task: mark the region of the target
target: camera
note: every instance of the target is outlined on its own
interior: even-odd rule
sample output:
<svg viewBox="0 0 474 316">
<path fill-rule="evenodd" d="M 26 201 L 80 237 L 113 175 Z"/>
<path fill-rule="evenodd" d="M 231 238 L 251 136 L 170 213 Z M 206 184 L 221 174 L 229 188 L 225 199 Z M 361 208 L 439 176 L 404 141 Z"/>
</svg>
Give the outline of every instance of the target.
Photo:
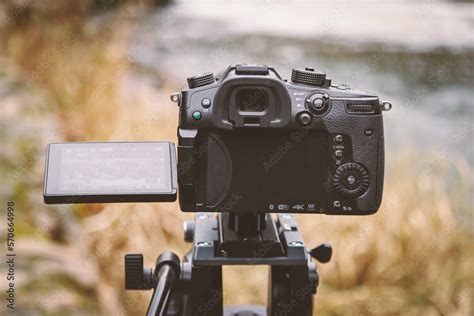
<svg viewBox="0 0 474 316">
<path fill-rule="evenodd" d="M 168 202 L 177 200 L 178 190 L 181 210 L 196 213 L 194 221 L 185 222 L 184 240 L 193 243 L 192 249 L 180 260 L 176 254 L 167 251 L 158 257 L 154 268 L 145 268 L 143 254 L 126 254 L 124 260 L 126 290 L 154 290 L 146 315 L 281 315 L 312 315 L 313 297 L 318 288 L 319 276 L 316 265 L 311 258 L 323 263 L 329 262 L 332 255 L 332 245 L 325 243 L 310 250 L 305 246 L 294 213 L 317 213 L 347 215 L 361 215 L 375 213 L 381 204 L 384 172 L 384 144 L 382 112 L 391 109 L 390 102 L 381 102 L 376 95 L 341 85 L 333 85 L 325 73 L 309 68 L 293 69 L 290 82 L 283 79 L 274 68 L 262 65 L 242 64 L 228 67 L 222 74 L 205 73 L 188 78 L 188 88 L 171 95 L 171 100 L 179 105 L 177 160 L 175 145 L 168 141 L 145 142 L 112 142 L 54 143 L 48 145 L 45 170 L 44 201 L 51 204 L 130 202 Z M 268 306 L 247 306 L 225 307 L 223 303 L 222 268 L 226 265 L 270 265 Z"/>
<path fill-rule="evenodd" d="M 178 132 L 178 177 L 180 206 L 183 211 L 191 211 L 243 213 L 319 213 L 345 215 L 361 215 L 375 213 L 380 205 L 382 197 L 384 169 L 384 144 L 382 111 L 390 108 L 389 102 L 381 102 L 375 94 L 350 88 L 346 85 L 332 85 L 325 73 L 308 68 L 292 70 L 291 81 L 284 80 L 273 67 L 242 64 L 228 67 L 222 74 L 205 73 L 188 78 L 188 88 L 172 96 L 172 100 L 178 103 L 180 112 Z"/>
<path fill-rule="evenodd" d="M 376 212 L 382 200 L 384 161 L 383 111 L 391 108 L 390 103 L 380 101 L 376 95 L 351 88 L 346 85 L 333 85 L 325 73 L 309 68 L 293 69 L 290 81 L 285 80 L 270 66 L 241 64 L 228 67 L 222 74 L 205 73 L 188 78 L 188 87 L 170 98 L 179 105 L 178 158 L 176 163 L 174 144 L 170 142 L 64 143 L 49 145 L 47 151 L 44 198 L 46 203 L 137 202 L 163 202 L 176 200 L 178 190 L 181 210 L 188 212 L 211 212 L 239 214 L 282 213 L 317 213 L 347 215 L 362 215 Z"/>
</svg>

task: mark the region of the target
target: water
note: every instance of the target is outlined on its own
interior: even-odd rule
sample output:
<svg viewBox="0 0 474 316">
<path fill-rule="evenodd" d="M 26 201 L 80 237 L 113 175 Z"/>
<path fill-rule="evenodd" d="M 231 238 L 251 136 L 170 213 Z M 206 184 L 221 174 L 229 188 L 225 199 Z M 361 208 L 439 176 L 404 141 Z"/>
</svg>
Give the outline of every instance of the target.
<svg viewBox="0 0 474 316">
<path fill-rule="evenodd" d="M 398 150 L 400 145 L 418 151 L 427 151 L 433 154 L 443 151 L 467 158 L 472 163 L 473 146 L 471 141 L 473 125 L 473 46 L 474 4 L 451 3 L 429 0 L 420 3 L 400 2 L 385 4 L 369 1 L 306 2 L 302 1 L 257 1 L 247 2 L 181 1 L 163 10 L 148 13 L 138 26 L 133 46 L 131 50 L 140 68 L 167 74 L 166 80 L 182 87 L 187 76 L 205 71 L 222 71 L 227 65 L 241 62 L 270 64 L 276 67 L 284 77 L 288 78 L 292 67 L 309 65 L 325 71 L 334 83 L 344 83 L 377 93 L 384 100 L 390 100 L 394 106 L 385 119 L 388 150 Z"/>
</svg>

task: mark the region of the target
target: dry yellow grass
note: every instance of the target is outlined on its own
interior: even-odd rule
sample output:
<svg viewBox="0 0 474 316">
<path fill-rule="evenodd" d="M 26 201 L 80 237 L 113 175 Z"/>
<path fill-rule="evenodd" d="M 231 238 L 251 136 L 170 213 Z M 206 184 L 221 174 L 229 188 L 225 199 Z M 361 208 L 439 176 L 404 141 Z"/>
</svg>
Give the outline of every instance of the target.
<svg viewBox="0 0 474 316">
<path fill-rule="evenodd" d="M 331 263 L 319 266 L 321 282 L 315 305 L 318 315 L 471 315 L 473 310 L 474 260 L 474 244 L 472 240 L 472 205 L 464 205 L 472 191 L 472 171 L 465 160 L 441 161 L 430 174 L 423 171 L 423 162 L 430 158 L 429 153 L 408 152 L 404 153 L 388 153 L 386 185 L 383 206 L 376 215 L 367 217 L 300 216 L 301 227 L 308 246 L 314 246 L 322 242 L 332 242 L 335 252 Z M 147 88 L 137 91 L 138 85 L 130 87 L 129 68 L 130 62 L 125 55 L 129 26 L 122 22 L 112 25 L 115 31 L 92 35 L 84 33 L 73 24 L 60 31 L 27 29 L 11 34 L 7 40 L 6 54 L 22 68 L 28 82 L 46 91 L 62 137 L 66 140 L 133 140 L 174 139 L 178 112 L 169 105 L 168 96 L 173 87 L 162 87 L 158 92 Z M 78 220 L 68 242 L 50 241 L 45 237 L 27 233 L 19 243 L 24 257 L 36 262 L 36 271 L 22 271 L 37 282 L 54 281 L 50 289 L 26 284 L 22 289 L 23 296 L 33 298 L 28 308 L 50 313 L 84 311 L 89 314 L 117 315 L 121 314 L 140 315 L 145 311 L 150 293 L 123 292 L 123 254 L 129 252 L 143 251 L 148 265 L 152 265 L 156 255 L 165 250 L 184 254 L 189 246 L 182 241 L 181 221 L 193 215 L 181 213 L 176 203 L 166 204 L 132 204 L 65 208 L 66 212 L 74 211 Z M 266 303 L 266 268 L 238 268 L 225 268 L 225 303 Z M 74 263 L 74 257 L 79 261 L 76 269 L 65 271 L 59 267 Z M 459 219 L 458 209 L 467 213 L 468 224 Z M 451 188 L 447 189 L 446 178 L 454 172 L 457 181 L 450 180 Z M 47 271 L 46 277 L 40 278 L 37 271 Z M 53 59 L 47 59 L 59 48 Z M 248 277 L 242 281 L 243 270 Z M 50 260 L 43 257 L 54 253 Z"/>
</svg>

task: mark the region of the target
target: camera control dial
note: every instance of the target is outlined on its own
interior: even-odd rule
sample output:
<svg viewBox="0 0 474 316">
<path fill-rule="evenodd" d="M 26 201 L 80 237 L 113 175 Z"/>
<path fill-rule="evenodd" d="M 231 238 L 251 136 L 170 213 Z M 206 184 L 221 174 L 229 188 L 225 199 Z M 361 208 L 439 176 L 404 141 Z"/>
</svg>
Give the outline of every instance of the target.
<svg viewBox="0 0 474 316">
<path fill-rule="evenodd" d="M 188 87 L 192 89 L 214 83 L 215 79 L 214 74 L 210 72 L 199 74 L 191 77 L 187 77 Z"/>
<path fill-rule="evenodd" d="M 370 181 L 370 177 L 368 172 L 365 167 L 359 164 L 351 162 L 342 165 L 338 167 L 332 179 L 332 183 L 337 192 L 341 195 L 348 198 L 356 198 L 360 196 L 366 192 L 369 186 Z"/>
<path fill-rule="evenodd" d="M 316 92 L 306 98 L 306 102 L 307 108 L 311 110 L 312 113 L 318 116 L 323 116 L 328 111 L 329 107 L 329 96 L 327 93 L 323 92 Z"/>
<path fill-rule="evenodd" d="M 323 86 L 325 83 L 326 78 L 326 74 L 324 72 L 315 70 L 314 68 L 307 67 L 304 69 L 293 69 L 292 71 L 291 80 L 293 83 L 309 85 L 314 86 Z"/>
</svg>

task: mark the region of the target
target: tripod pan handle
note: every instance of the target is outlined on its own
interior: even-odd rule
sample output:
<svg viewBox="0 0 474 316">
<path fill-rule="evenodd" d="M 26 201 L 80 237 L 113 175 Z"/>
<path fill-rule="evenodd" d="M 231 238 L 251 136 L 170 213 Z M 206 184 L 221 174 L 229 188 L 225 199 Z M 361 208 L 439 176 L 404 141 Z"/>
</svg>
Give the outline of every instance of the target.
<svg viewBox="0 0 474 316">
<path fill-rule="evenodd" d="M 181 269 L 179 258 L 173 253 L 169 252 L 164 252 L 157 260 L 155 274 L 156 283 L 150 304 L 147 311 L 147 316 L 166 316 L 172 290 L 179 277 Z"/>
</svg>

